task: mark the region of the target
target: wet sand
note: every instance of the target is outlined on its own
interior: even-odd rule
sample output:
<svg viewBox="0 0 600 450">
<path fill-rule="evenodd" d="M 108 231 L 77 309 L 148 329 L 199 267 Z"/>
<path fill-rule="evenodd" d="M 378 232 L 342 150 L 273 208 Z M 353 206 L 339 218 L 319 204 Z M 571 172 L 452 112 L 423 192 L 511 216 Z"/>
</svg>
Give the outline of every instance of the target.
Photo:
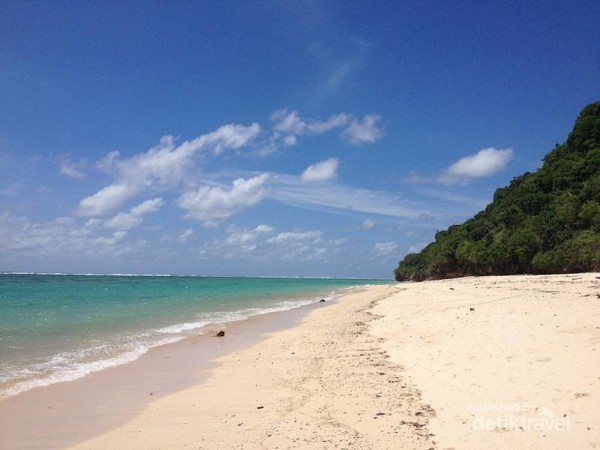
<svg viewBox="0 0 600 450">
<path fill-rule="evenodd" d="M 215 353 L 195 359 L 202 345 L 200 338 L 157 349 L 136 362 L 96 374 L 96 385 L 91 378 L 46 388 L 55 392 L 55 404 L 96 404 L 95 413 L 76 419 L 84 433 L 76 436 L 75 418 L 59 411 L 54 419 L 59 430 L 69 424 L 71 435 L 59 447 L 69 444 L 78 449 L 168 449 L 179 448 L 228 449 L 340 448 L 355 449 L 491 449 L 510 448 L 529 449 L 600 448 L 600 281 L 592 274 L 539 276 L 483 277 L 377 286 L 345 296 L 334 302 L 318 303 L 300 311 L 264 317 L 246 333 L 230 329 L 224 338 L 209 338 Z M 49 406 L 24 402 L 17 413 L 0 402 L 1 422 L 22 414 L 21 430 L 36 435 L 27 448 L 55 448 L 60 438 L 52 428 L 35 423 L 33 412 Z M 120 384 L 127 372 L 133 387 L 139 384 L 139 392 Z M 93 386 L 87 397 L 81 396 L 85 385 Z M 187 382 L 173 381 L 188 376 Z M 101 427 L 96 424 L 111 419 Z"/>
<path fill-rule="evenodd" d="M 224 355 L 254 344 L 265 338 L 267 334 L 293 326 L 314 308 L 322 307 L 321 302 L 291 310 L 258 315 L 247 319 L 207 328 L 204 333 L 175 343 L 154 348 L 135 361 L 96 372 L 77 380 L 32 389 L 16 396 L 0 399 L 0 449 L 60 449 L 116 428 L 141 411 L 152 401 L 202 382 L 208 377 L 216 359 Z M 219 330 L 226 330 L 226 338 L 217 338 L 213 336 Z"/>
</svg>

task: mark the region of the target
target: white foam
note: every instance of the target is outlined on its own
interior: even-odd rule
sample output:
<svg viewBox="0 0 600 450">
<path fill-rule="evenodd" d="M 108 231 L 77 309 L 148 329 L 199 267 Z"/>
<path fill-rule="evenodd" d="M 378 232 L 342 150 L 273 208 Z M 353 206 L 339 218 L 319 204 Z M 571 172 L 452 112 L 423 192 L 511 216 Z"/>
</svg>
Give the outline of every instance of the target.
<svg viewBox="0 0 600 450">
<path fill-rule="evenodd" d="M 44 366 L 51 367 L 52 363 L 62 363 L 50 370 L 51 373 L 41 377 L 19 382 L 2 392 L 3 397 L 13 396 L 25 391 L 38 387 L 46 386 L 57 383 L 72 381 L 107 368 L 135 361 L 152 348 L 158 346 L 176 342 L 184 338 L 182 337 L 171 337 L 153 343 L 132 348 L 117 355 L 112 357 L 86 362 L 78 362 L 72 361 L 67 364 L 68 358 L 63 355 L 56 355 L 50 361 L 38 365 L 38 369 Z M 25 370 L 21 372 L 21 376 L 32 371 Z M 90 352 L 90 350 L 84 350 L 82 353 Z"/>
<path fill-rule="evenodd" d="M 160 333 L 169 334 L 178 334 L 187 331 L 198 329 L 204 327 L 210 323 L 210 321 L 201 321 L 199 322 L 192 322 L 179 324 L 166 327 L 156 330 Z"/>
<path fill-rule="evenodd" d="M 152 348 L 182 340 L 194 330 L 198 330 L 211 324 L 221 324 L 246 319 L 253 316 L 289 310 L 317 302 L 322 298 L 333 300 L 338 296 L 334 290 L 328 296 L 280 301 L 271 307 L 256 307 L 233 311 L 222 311 L 199 315 L 197 321 L 185 322 L 139 333 L 133 336 L 122 336 L 115 342 L 106 343 L 98 342 L 88 348 L 58 354 L 23 369 L 9 368 L 10 376 L 0 376 L 3 385 L 13 382 L 12 386 L 4 390 L 0 395 L 5 396 L 12 396 L 36 387 L 46 386 L 56 383 L 71 381 L 84 377 L 92 373 L 111 367 L 135 361 Z M 359 289 L 365 286 L 356 286 L 348 289 Z"/>
</svg>

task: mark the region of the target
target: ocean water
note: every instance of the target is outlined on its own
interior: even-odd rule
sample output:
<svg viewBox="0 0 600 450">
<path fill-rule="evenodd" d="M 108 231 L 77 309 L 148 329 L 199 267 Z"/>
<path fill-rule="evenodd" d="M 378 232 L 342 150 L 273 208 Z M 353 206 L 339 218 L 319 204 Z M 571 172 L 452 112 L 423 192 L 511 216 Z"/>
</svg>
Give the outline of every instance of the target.
<svg viewBox="0 0 600 450">
<path fill-rule="evenodd" d="M 348 289 L 371 284 L 384 284 L 390 282 L 382 280 L 285 278 L 233 278 L 173 276 L 0 274 L 0 396 L 14 395 L 35 387 L 76 379 L 105 368 L 135 360 L 153 347 L 178 341 L 190 335 L 206 332 L 206 327 L 269 312 L 291 309 L 326 298 L 332 298 Z"/>
</svg>

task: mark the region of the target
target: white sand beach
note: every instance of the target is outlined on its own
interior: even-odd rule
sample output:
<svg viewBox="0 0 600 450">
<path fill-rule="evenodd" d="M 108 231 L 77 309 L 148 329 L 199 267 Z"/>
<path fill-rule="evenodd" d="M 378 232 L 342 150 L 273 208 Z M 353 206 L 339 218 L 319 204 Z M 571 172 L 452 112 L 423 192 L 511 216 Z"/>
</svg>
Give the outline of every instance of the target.
<svg viewBox="0 0 600 450">
<path fill-rule="evenodd" d="M 536 449 L 597 448 L 600 444 L 600 283 L 592 274 L 540 276 L 482 277 L 376 286 L 315 307 L 294 326 L 262 336 L 253 343 L 220 357 L 200 383 L 152 400 L 144 408 L 102 435 L 84 437 L 73 449 L 172 449 L 179 448 L 224 449 L 344 448 L 351 449 Z M 223 339 L 236 339 L 236 331 L 231 328 Z"/>
</svg>

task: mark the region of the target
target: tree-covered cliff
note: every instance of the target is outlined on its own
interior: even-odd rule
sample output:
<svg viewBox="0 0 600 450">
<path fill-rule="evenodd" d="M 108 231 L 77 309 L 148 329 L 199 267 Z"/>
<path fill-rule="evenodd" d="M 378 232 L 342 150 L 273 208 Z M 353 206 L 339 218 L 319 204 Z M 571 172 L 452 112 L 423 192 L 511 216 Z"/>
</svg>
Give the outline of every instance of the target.
<svg viewBox="0 0 600 450">
<path fill-rule="evenodd" d="M 418 280 L 469 275 L 578 272 L 600 270 L 600 101 L 584 107 L 566 141 L 546 155 L 542 167 L 534 173 L 527 173 L 513 179 L 510 185 L 495 192 L 493 201 L 485 209 L 461 225 L 455 225 L 436 234 L 435 240 L 420 252 L 407 255 L 395 271 L 396 280 Z"/>
</svg>

